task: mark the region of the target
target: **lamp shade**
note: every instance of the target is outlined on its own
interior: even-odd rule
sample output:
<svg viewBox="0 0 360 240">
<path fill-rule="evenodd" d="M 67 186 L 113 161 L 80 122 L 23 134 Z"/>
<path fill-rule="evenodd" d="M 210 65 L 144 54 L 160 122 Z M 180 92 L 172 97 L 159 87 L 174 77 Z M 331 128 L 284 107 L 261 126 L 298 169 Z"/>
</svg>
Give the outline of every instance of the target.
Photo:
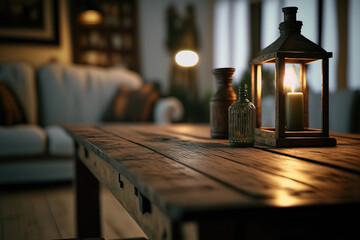
<svg viewBox="0 0 360 240">
<path fill-rule="evenodd" d="M 178 52 L 177 53 L 175 56 L 175 60 L 177 64 L 183 67 L 191 67 L 195 66 L 198 62 L 199 61 L 199 57 L 197 53 L 195 51 L 191 50 L 182 50 Z"/>
<path fill-rule="evenodd" d="M 80 24 L 89 25 L 93 25 L 100 24 L 103 20 L 103 16 L 101 11 L 96 4 L 89 0 L 87 1 L 85 0 L 81 2 L 81 3 L 77 19 Z"/>
</svg>

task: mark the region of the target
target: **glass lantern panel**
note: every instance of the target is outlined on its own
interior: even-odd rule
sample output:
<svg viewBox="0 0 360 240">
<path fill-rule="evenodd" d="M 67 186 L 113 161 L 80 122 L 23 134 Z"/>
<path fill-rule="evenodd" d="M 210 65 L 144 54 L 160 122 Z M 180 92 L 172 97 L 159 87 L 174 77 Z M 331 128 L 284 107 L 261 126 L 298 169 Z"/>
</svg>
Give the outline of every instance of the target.
<svg viewBox="0 0 360 240">
<path fill-rule="evenodd" d="M 307 75 L 306 77 L 308 89 L 308 113 L 309 127 L 311 128 L 322 129 L 322 115 L 321 117 L 322 109 L 321 95 L 322 81 L 322 73 L 321 75 L 322 62 L 318 61 L 307 65 Z"/>
<path fill-rule="evenodd" d="M 261 126 L 264 127 L 275 127 L 275 64 L 273 63 L 265 63 L 267 64 L 262 64 L 261 71 Z"/>
</svg>

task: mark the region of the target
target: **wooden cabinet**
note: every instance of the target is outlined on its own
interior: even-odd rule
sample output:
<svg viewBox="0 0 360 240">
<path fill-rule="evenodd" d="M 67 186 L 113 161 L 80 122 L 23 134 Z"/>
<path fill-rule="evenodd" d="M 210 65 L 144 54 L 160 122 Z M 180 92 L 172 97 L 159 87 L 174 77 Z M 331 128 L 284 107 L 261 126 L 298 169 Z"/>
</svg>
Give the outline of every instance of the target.
<svg viewBox="0 0 360 240">
<path fill-rule="evenodd" d="M 101 10 L 103 17 L 102 23 L 95 25 L 86 25 L 79 22 L 77 17 L 84 1 L 68 1 L 71 15 L 72 40 L 73 46 L 73 63 L 86 64 L 100 66 L 107 66 L 122 65 L 130 69 L 138 72 L 140 71 L 139 58 L 139 53 L 137 0 L 103 0 L 93 2 Z"/>
</svg>

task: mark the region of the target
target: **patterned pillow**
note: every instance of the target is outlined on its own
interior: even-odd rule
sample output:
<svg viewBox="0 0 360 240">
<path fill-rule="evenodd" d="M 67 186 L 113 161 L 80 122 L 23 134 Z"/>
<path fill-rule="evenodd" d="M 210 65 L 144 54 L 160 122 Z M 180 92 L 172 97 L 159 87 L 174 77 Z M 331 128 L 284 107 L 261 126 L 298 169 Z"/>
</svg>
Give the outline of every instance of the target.
<svg viewBox="0 0 360 240">
<path fill-rule="evenodd" d="M 106 121 L 112 121 L 135 122 L 148 122 L 153 120 L 152 114 L 155 103 L 159 98 L 159 94 L 154 85 L 152 84 L 145 84 L 139 89 L 132 90 L 125 86 L 119 86 L 118 90 L 113 100 L 105 114 L 104 119 Z"/>
<path fill-rule="evenodd" d="M 0 81 L 0 125 L 7 126 L 9 126 L 26 122 L 25 116 L 22 108 L 21 108 L 19 103 L 15 96 L 12 92 L 7 86 L 6 84 Z"/>
</svg>

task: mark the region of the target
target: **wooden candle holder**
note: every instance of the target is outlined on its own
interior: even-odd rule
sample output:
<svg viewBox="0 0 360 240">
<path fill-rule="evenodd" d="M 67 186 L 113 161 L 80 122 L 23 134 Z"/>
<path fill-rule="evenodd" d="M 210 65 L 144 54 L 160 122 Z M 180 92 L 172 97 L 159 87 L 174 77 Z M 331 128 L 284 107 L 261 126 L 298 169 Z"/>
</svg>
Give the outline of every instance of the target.
<svg viewBox="0 0 360 240">
<path fill-rule="evenodd" d="M 336 146 L 336 139 L 329 137 L 329 60 L 332 56 L 332 53 L 326 51 L 300 34 L 302 22 L 296 20 L 297 7 L 283 8 L 284 16 L 284 22 L 280 23 L 279 27 L 281 35 L 277 40 L 266 48 L 259 52 L 257 56 L 251 61 L 252 93 L 252 100 L 257 109 L 256 116 L 256 121 L 255 142 L 278 147 L 294 147 L 317 146 Z M 304 95 L 304 130 L 300 131 L 286 131 L 285 112 L 285 99 L 286 93 L 284 87 L 285 63 L 295 64 L 299 64 L 300 68 L 300 90 Z M 317 61 L 322 61 L 321 74 L 321 81 L 322 87 L 321 89 L 322 129 L 312 129 L 308 127 L 308 90 L 306 82 L 306 71 L 307 65 Z M 262 64 L 275 63 L 275 127 L 271 128 L 267 127 L 261 127 L 261 70 Z"/>
</svg>

